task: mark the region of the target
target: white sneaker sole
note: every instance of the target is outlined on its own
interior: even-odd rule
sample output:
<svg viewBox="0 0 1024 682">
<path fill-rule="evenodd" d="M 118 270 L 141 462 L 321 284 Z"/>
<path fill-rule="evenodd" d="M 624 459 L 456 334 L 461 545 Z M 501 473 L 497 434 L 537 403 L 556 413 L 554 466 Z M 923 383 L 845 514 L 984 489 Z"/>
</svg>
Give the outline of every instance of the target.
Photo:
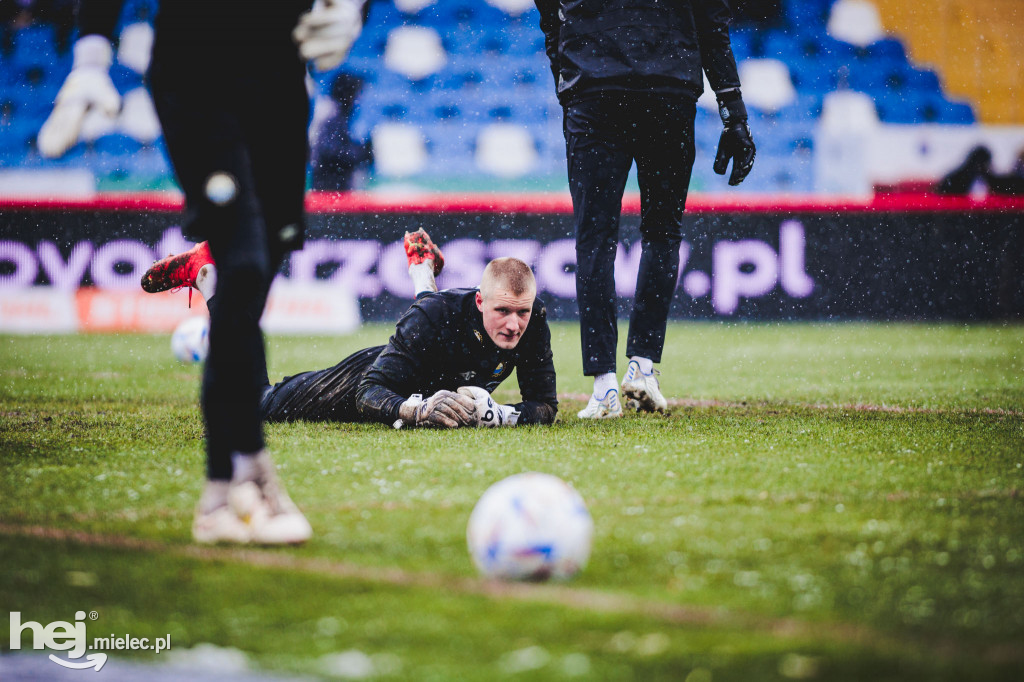
<svg viewBox="0 0 1024 682">
<path fill-rule="evenodd" d="M 219 543 L 246 544 L 251 541 L 252 535 L 250 527 L 230 509 L 225 506 L 207 514 L 197 515 L 192 526 L 192 534 L 195 541 L 202 544 L 215 544 Z"/>
<path fill-rule="evenodd" d="M 581 419 L 602 419 L 617 418 L 623 415 L 621 408 L 617 411 L 613 411 L 603 406 L 597 411 L 592 413 L 586 408 L 577 413 L 577 417 Z"/>
<path fill-rule="evenodd" d="M 312 528 L 303 514 L 288 500 L 289 507 L 275 514 L 271 510 L 255 483 L 249 482 L 233 486 L 229 494 L 229 502 L 231 507 L 238 516 L 247 520 L 251 535 L 251 542 L 266 545 L 300 544 L 312 538 Z"/>
</svg>

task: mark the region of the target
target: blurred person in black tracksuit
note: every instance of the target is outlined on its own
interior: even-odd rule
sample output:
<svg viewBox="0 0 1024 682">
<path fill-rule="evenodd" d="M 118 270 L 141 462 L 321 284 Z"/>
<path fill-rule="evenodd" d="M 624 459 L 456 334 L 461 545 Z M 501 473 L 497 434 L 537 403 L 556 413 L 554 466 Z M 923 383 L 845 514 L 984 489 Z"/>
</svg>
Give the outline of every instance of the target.
<svg viewBox="0 0 1024 682">
<path fill-rule="evenodd" d="M 374 161 L 371 141 L 361 142 L 353 139 L 350 132 L 352 116 L 358 96 L 363 86 L 363 79 L 351 74 L 339 73 L 331 86 L 331 101 L 334 108 L 330 116 L 320 125 L 315 137 L 311 174 L 311 186 L 315 190 L 343 191 L 352 189 L 356 182 L 356 174 L 361 169 L 370 167 Z"/>
<path fill-rule="evenodd" d="M 404 242 L 417 300 L 400 319 L 387 345 L 359 350 L 331 368 L 289 376 L 271 388 L 264 363 L 253 379 L 262 386 L 261 415 L 268 421 L 380 422 L 399 427 L 509 426 L 553 423 L 557 410 L 555 374 L 545 307 L 536 296 L 536 282 L 528 265 L 515 258 L 497 258 L 485 268 L 479 289 L 437 290 L 435 279 L 445 264 L 441 252 L 422 229 L 406 235 Z M 219 298 L 217 264 L 201 243 L 192 260 L 190 278 L 212 308 L 223 305 Z M 513 405 L 497 405 L 489 395 L 516 370 L 523 401 Z"/>
<path fill-rule="evenodd" d="M 206 429 L 207 483 L 197 507 L 192 536 L 199 542 L 299 543 L 311 537 L 310 525 L 285 492 L 265 451 L 259 403 L 264 389 L 255 378 L 266 360 L 259 322 L 271 282 L 286 254 L 302 246 L 304 235 L 303 205 L 307 162 L 308 95 L 305 84 L 307 59 L 323 71 L 341 63 L 363 25 L 360 0 L 327 0 L 313 8 L 311 0 L 277 0 L 270 2 L 163 0 L 154 22 L 154 42 L 148 79 L 170 157 L 186 203 L 185 233 L 193 239 L 208 239 L 208 249 L 219 265 L 218 305 L 211 307 L 210 351 L 204 369 L 201 403 Z M 120 97 L 109 76 L 113 39 L 123 0 L 81 0 L 77 17 L 80 37 L 73 46 L 73 66 L 56 99 L 54 109 L 40 131 L 38 145 L 43 156 L 59 156 L 79 140 L 83 118 L 94 110 L 114 117 L 120 108 Z M 146 274 L 142 284 L 149 292 L 195 283 L 184 276 L 195 252 L 157 262 Z"/>
<path fill-rule="evenodd" d="M 940 194 L 970 194 L 976 183 L 986 187 L 992 193 L 998 195 L 1024 195 L 1024 148 L 1019 152 L 1012 167 L 1008 173 L 1003 174 L 994 172 L 992 165 L 992 152 L 986 145 L 978 145 L 971 149 L 962 163 L 939 180 L 934 190 Z"/>
<path fill-rule="evenodd" d="M 728 31 L 731 15 L 727 0 L 535 0 L 559 99 L 563 106 L 569 182 L 575 214 L 577 254 L 577 296 L 580 312 L 584 375 L 595 376 L 594 391 L 580 418 L 616 417 L 622 414 L 616 377 L 616 298 L 613 273 L 622 197 L 631 163 L 636 160 L 641 194 L 642 253 L 626 351 L 630 361 L 621 387 L 630 404 L 638 409 L 664 411 L 668 404 L 661 395 L 653 364 L 660 362 L 670 304 L 677 282 L 682 218 L 694 157 L 695 104 L 703 89 L 703 70 L 716 93 L 724 127 L 713 169 L 723 175 L 732 160 L 731 186 L 741 183 L 751 169 L 755 155 Z"/>
</svg>

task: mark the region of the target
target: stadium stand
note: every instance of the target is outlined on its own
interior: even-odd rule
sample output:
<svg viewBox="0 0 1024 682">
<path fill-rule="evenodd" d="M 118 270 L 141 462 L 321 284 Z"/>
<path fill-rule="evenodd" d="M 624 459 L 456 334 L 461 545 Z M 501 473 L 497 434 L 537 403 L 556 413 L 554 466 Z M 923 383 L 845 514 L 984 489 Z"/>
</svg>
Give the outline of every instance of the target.
<svg viewBox="0 0 1024 682">
<path fill-rule="evenodd" d="M 944 75 L 944 90 L 958 98 L 966 97 L 976 104 L 977 119 L 990 124 L 1024 124 L 1024 99 L 1018 95 L 1024 88 L 1024 63 L 1020 58 L 1020 37 L 1024 32 L 1024 13 L 1019 0 L 936 0 L 926 3 L 909 3 L 902 0 L 874 0 L 880 11 L 884 26 L 891 31 L 898 32 L 906 41 L 907 50 L 916 61 L 938 65 Z"/>
<path fill-rule="evenodd" d="M 318 76 L 322 92 L 327 92 L 339 71 L 358 75 L 366 82 L 353 111 L 351 136 L 361 142 L 379 136 L 385 148 L 367 182 L 371 187 L 397 178 L 431 188 L 452 189 L 489 182 L 497 189 L 561 189 L 566 182 L 561 120 L 535 8 L 530 4 L 506 1 L 436 0 L 381 0 L 373 4 L 364 31 L 341 70 Z M 809 192 L 815 187 L 812 162 L 815 134 L 825 96 L 840 89 L 866 93 L 874 102 L 881 124 L 970 124 L 976 120 L 970 105 L 947 97 L 937 74 L 910 61 L 904 43 L 873 28 L 864 0 L 837 0 L 848 17 L 868 16 L 864 28 L 845 24 L 843 30 L 828 29 L 835 8 L 831 0 L 783 0 L 781 19 L 770 27 L 742 20 L 732 30 L 734 48 L 744 79 L 754 136 L 759 146 L 758 163 L 740 190 L 752 192 Z M 70 65 L 69 51 L 58 49 L 57 26 L 38 22 L 12 29 L 11 48 L 0 53 L 0 166 L 7 168 L 65 167 L 71 161 L 43 162 L 35 149 L 35 136 Z M 152 137 L 145 101 L 138 101 L 131 117 L 76 149 L 72 162 L 89 166 L 103 187 L 159 187 L 173 182 L 166 162 L 159 162 L 159 140 Z M 701 107 L 696 123 L 698 153 L 708 160 L 713 156 L 721 126 L 715 110 Z M 155 0 L 129 0 L 121 23 L 135 43 L 146 38 L 137 24 L 154 13 Z M 143 85 L 136 47 L 112 72 L 116 86 L 125 94 Z M 712 173 L 710 162 L 696 164 L 692 182 L 694 190 L 725 191 L 725 179 Z M 387 156 L 402 153 L 402 140 L 422 141 L 423 149 L 404 162 Z M 505 164 L 494 161 L 494 150 L 507 145 L 520 155 Z M 836 38 L 848 33 L 852 42 Z M 484 134 L 486 150 L 479 149 Z"/>
</svg>

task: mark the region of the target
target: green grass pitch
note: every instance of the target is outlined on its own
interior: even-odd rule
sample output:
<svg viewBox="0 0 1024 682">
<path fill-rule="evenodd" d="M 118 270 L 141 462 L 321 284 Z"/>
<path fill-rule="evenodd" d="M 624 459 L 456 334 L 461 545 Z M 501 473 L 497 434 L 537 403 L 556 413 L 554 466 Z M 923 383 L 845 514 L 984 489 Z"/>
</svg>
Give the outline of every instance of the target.
<svg viewBox="0 0 1024 682">
<path fill-rule="evenodd" d="M 574 417 L 590 384 L 581 374 L 576 325 L 553 325 L 561 409 L 557 425 L 509 430 L 395 431 L 380 425 L 290 424 L 267 427 L 269 445 L 290 492 L 310 518 L 316 537 L 303 548 L 201 548 L 190 543 L 189 528 L 203 473 L 203 434 L 197 404 L 199 370 L 173 361 L 166 336 L 0 337 L 0 606 L 35 621 L 72 620 L 75 610 L 97 611 L 88 635 L 172 636 L 172 652 L 205 643 L 242 650 L 259 669 L 330 678 L 342 652 L 363 652 L 377 679 L 414 680 L 911 680 L 1024 679 L 1024 327 L 1016 325 L 832 324 L 677 324 L 670 325 L 661 385 L 674 404 L 671 414 L 589 424 Z M 471 507 L 489 484 L 524 469 L 549 472 L 570 481 L 586 498 L 596 526 L 592 561 L 572 582 L 548 585 L 500 585 L 478 579 L 465 548 L 465 526 Z M 349 338 L 269 338 L 271 378 L 333 364 L 351 351 L 386 339 L 390 328 L 372 324 Z M 7 613 L 0 613 L 0 650 L 9 649 Z M 515 396 L 513 380 L 497 392 L 507 402 Z M 140 657 L 158 664 L 166 654 Z"/>
</svg>

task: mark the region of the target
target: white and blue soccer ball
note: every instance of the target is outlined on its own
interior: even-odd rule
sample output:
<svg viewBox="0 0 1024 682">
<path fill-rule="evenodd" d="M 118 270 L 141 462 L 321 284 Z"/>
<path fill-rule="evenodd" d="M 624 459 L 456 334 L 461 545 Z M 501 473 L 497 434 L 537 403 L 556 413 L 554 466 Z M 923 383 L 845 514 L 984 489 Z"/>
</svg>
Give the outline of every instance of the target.
<svg viewBox="0 0 1024 682">
<path fill-rule="evenodd" d="M 198 363 L 204 361 L 208 353 L 209 345 L 209 318 L 196 316 L 188 318 L 181 322 L 174 331 L 171 337 L 171 349 L 175 357 L 180 361 L 187 364 Z"/>
<path fill-rule="evenodd" d="M 467 530 L 467 542 L 472 559 L 482 574 L 488 577 L 509 580 L 528 580 L 567 579 L 586 566 L 591 550 L 593 531 L 593 522 L 582 496 L 558 477 L 542 473 L 530 472 L 513 475 L 494 484 L 486 490 L 471 513 Z"/>
</svg>

